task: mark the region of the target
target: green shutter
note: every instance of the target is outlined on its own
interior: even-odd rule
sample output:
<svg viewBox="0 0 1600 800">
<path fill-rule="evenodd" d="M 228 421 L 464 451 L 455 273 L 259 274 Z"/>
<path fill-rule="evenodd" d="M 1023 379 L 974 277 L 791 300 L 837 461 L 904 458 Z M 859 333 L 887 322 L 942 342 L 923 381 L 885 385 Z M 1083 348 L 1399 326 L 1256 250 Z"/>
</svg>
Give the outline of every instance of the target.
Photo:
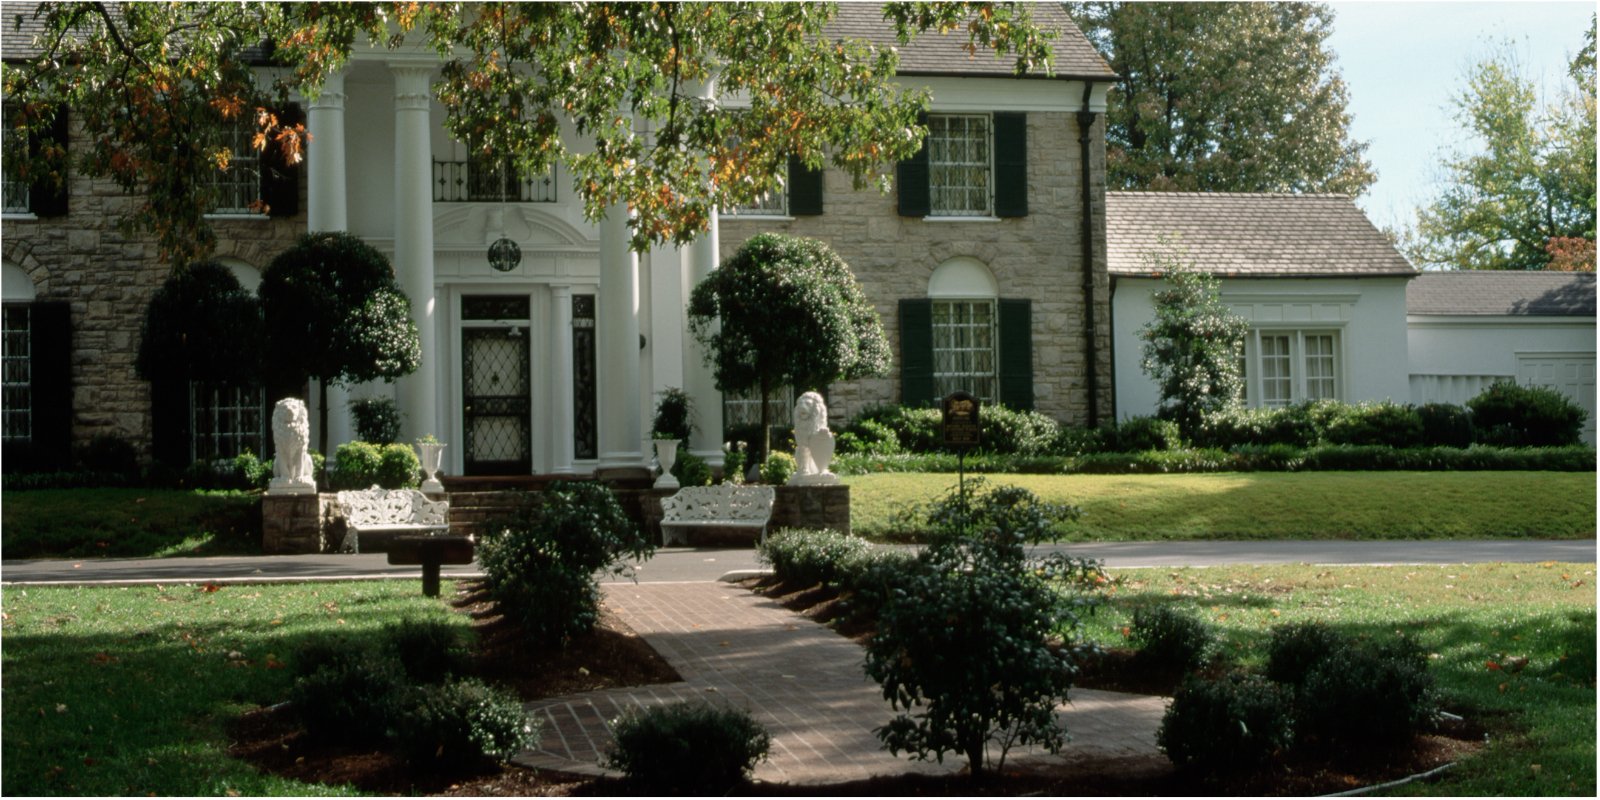
<svg viewBox="0 0 1600 800">
<path fill-rule="evenodd" d="M 1019 410 L 1030 410 L 1034 407 L 1032 352 L 1031 301 L 1027 299 L 1000 299 L 998 303 L 999 315 L 999 390 L 1001 403 L 1009 408 Z"/>
<path fill-rule="evenodd" d="M 928 299 L 901 299 L 898 310 L 900 334 L 901 404 L 910 407 L 926 407 L 934 402 L 932 315 L 932 301 Z"/>
<path fill-rule="evenodd" d="M 68 211 L 68 192 L 66 176 L 69 169 L 69 158 L 63 158 L 60 163 L 63 179 L 58 183 L 45 176 L 30 185 L 29 210 L 39 217 L 53 217 L 66 215 Z M 47 130 L 30 140 L 30 150 L 37 152 L 47 142 L 67 149 L 69 141 L 68 114 L 67 106 L 57 107 Z"/>
<path fill-rule="evenodd" d="M 293 217 L 299 213 L 300 199 L 299 183 L 300 165 L 290 163 L 280 147 L 275 144 L 269 144 L 261 159 L 261 199 L 268 207 L 268 215 L 277 218 Z M 304 115 L 298 105 L 290 105 L 279 114 L 279 122 L 287 127 L 304 123 Z"/>
<path fill-rule="evenodd" d="M 789 215 L 794 216 L 814 216 L 823 214 L 823 170 L 810 170 L 799 158 L 790 157 L 788 169 L 789 195 L 788 201 Z"/>
<path fill-rule="evenodd" d="M 996 112 L 993 116 L 995 178 L 995 214 L 999 217 L 1023 217 L 1028 215 L 1027 186 L 1027 127 L 1026 114 L 1013 112 Z"/>
<path fill-rule="evenodd" d="M 71 369 L 72 337 L 70 306 L 66 301 L 42 301 L 31 304 L 30 367 L 32 414 L 32 447 L 36 468 L 65 468 L 72 451 L 73 393 Z"/>
<path fill-rule="evenodd" d="M 897 166 L 898 215 L 919 218 L 928 216 L 931 210 L 929 187 L 928 151 L 925 137 L 922 146 L 916 154 L 909 159 L 899 162 Z M 927 118 L 925 114 L 918 117 L 919 124 L 926 126 Z"/>
</svg>

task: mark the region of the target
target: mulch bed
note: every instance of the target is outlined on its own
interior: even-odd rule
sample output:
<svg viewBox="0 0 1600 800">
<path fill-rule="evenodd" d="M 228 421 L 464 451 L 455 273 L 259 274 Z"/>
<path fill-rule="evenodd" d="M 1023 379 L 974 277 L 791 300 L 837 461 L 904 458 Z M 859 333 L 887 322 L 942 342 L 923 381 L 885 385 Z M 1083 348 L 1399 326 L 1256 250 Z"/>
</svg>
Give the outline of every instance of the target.
<svg viewBox="0 0 1600 800">
<path fill-rule="evenodd" d="M 1261 795 L 1302 796 L 1347 790 L 1403 778 L 1464 757 L 1482 746 L 1483 728 L 1467 723 L 1452 723 L 1434 735 L 1418 737 L 1412 746 L 1368 763 L 1335 763 L 1329 758 L 1301 757 L 1246 774 L 1210 779 L 1178 772 L 1164 757 L 1007 765 L 1004 775 L 977 782 L 965 773 L 943 776 L 905 775 L 818 786 L 754 783 L 739 789 L 740 794 L 779 796 L 1011 796 L 1028 794 L 1095 796 L 1166 795 Z M 413 770 L 399 758 L 384 752 L 309 741 L 286 705 L 254 710 L 232 723 L 230 753 L 264 771 L 312 783 L 335 785 L 348 783 L 365 792 L 388 795 L 481 796 L 604 796 L 650 794 L 619 780 L 502 765 L 485 765 L 453 773 Z M 461 582 L 451 606 L 470 617 L 477 632 L 474 661 L 477 677 L 514 690 L 524 701 L 609 688 L 678 681 L 678 673 L 605 607 L 596 630 L 559 652 L 530 646 L 515 624 L 497 613 L 481 582 Z M 849 598 L 820 587 L 793 587 L 760 577 L 741 584 L 862 644 L 871 636 L 871 625 L 847 620 L 844 613 Z M 1112 650 L 1085 668 L 1077 684 L 1086 688 L 1169 695 L 1181 676 L 1148 674 L 1126 650 Z"/>
</svg>

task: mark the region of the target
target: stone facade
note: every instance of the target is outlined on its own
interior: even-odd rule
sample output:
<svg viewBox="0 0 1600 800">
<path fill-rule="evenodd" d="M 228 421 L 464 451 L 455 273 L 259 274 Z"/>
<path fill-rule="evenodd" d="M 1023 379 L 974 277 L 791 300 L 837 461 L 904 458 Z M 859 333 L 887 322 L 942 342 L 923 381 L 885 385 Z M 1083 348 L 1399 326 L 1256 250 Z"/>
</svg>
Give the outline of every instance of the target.
<svg viewBox="0 0 1600 800">
<path fill-rule="evenodd" d="M 314 554 L 332 551 L 343 530 L 332 531 L 336 501 L 336 494 L 305 494 L 301 495 L 267 495 L 262 497 L 262 511 L 263 553 L 268 555 L 291 554 Z"/>
<path fill-rule="evenodd" d="M 7 214 L 3 222 L 3 258 L 31 277 L 39 300 L 69 300 L 72 326 L 73 440 L 78 446 L 101 434 L 124 438 L 148 456 L 151 443 L 150 384 L 136 376 L 133 366 L 144 314 L 152 296 L 169 275 L 172 266 L 158 260 L 156 244 L 148 234 L 122 232 L 118 221 L 133 211 L 137 201 L 113 181 L 92 179 L 74 173 L 68 184 L 68 215 L 41 219 Z M 293 216 L 214 220 L 218 243 L 213 256 L 238 259 L 261 271 L 307 229 L 304 212 Z M 74 132 L 68 152 L 79 153 L 91 143 Z"/>
<path fill-rule="evenodd" d="M 930 276 L 941 263 L 961 255 L 985 263 L 998 282 L 999 297 L 1032 299 L 1034 408 L 1065 423 L 1084 424 L 1089 415 L 1082 262 L 1082 182 L 1078 124 L 1074 113 L 1031 112 L 1027 121 L 1029 215 L 1021 218 L 981 221 L 923 219 L 898 216 L 895 192 L 881 193 L 874 188 L 852 191 L 850 176 L 832 168 L 825 173 L 823 214 L 789 219 L 746 219 L 725 215 L 719 224 L 722 257 L 731 256 L 750 236 L 769 231 L 812 237 L 828 242 L 851 267 L 867 296 L 879 312 L 895 358 L 889 376 L 837 384 L 829 392 L 830 419 L 845 421 L 867 406 L 900 400 L 898 300 L 927 297 Z M 1098 117 L 1092 135 L 1090 176 L 1094 233 L 1095 340 L 1100 417 L 1110 418 L 1112 381 L 1110 307 L 1104 228 L 1105 158 L 1102 119 Z"/>
</svg>

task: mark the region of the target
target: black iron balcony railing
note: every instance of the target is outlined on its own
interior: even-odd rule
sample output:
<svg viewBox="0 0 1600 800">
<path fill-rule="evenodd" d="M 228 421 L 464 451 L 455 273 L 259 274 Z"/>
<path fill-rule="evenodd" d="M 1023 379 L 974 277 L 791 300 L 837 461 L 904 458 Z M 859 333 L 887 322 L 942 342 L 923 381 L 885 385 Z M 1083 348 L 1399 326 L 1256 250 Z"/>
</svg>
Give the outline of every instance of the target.
<svg viewBox="0 0 1600 800">
<path fill-rule="evenodd" d="M 552 203 L 558 200 L 553 168 L 544 174 L 533 176 L 518 173 L 509 163 L 478 160 L 448 161 L 434 160 L 434 202 L 521 202 Z"/>
</svg>

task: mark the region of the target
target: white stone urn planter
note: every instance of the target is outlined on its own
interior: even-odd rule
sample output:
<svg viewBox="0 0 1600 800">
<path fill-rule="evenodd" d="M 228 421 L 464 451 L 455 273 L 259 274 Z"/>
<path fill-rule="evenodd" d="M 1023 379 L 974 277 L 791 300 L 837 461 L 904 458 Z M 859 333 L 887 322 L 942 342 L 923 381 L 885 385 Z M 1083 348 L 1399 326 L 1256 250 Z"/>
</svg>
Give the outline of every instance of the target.
<svg viewBox="0 0 1600 800">
<path fill-rule="evenodd" d="M 425 478 L 420 489 L 425 493 L 442 493 L 445 489 L 437 478 L 437 474 L 441 468 L 443 451 L 446 445 L 438 442 L 417 442 L 416 446 Z"/>
<path fill-rule="evenodd" d="M 653 439 L 657 459 L 662 472 L 653 485 L 657 489 L 676 489 L 680 487 L 678 480 L 670 473 L 676 461 L 676 456 L 679 443 L 679 439 Z"/>
</svg>

